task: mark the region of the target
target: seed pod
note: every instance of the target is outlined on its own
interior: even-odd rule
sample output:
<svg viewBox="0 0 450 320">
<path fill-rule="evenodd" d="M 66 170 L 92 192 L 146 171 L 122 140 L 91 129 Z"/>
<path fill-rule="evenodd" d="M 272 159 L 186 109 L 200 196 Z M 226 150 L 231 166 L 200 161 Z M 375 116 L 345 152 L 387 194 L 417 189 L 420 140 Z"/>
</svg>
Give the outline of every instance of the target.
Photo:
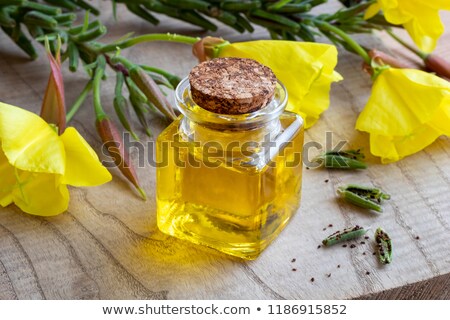
<svg viewBox="0 0 450 320">
<path fill-rule="evenodd" d="M 69 10 L 70 11 L 74 11 L 78 8 L 77 7 L 72 1 L 68 0 L 46 0 L 44 1 L 53 5 L 61 7 Z"/>
<path fill-rule="evenodd" d="M 285 27 L 291 29 L 287 31 L 290 31 L 296 33 L 299 29 L 300 28 L 297 22 L 294 21 L 281 15 L 267 12 L 260 9 L 255 9 L 250 12 L 251 16 L 271 21 Z"/>
<path fill-rule="evenodd" d="M 229 0 L 227 1 L 220 1 L 220 7 L 225 10 L 232 11 L 236 11 L 238 12 L 251 10 L 260 8 L 262 3 L 258 0 L 251 0 L 237 1 Z"/>
<path fill-rule="evenodd" d="M 15 28 L 8 28 L 1 26 L 1 29 L 20 47 L 31 59 L 35 59 L 39 56 L 38 55 L 32 43 L 20 29 L 20 26 L 16 26 Z"/>
<path fill-rule="evenodd" d="M 276 7 L 273 5 L 267 7 L 268 12 L 281 13 L 293 13 L 291 14 L 297 13 L 301 13 L 310 11 L 312 7 L 309 3 L 295 3 L 291 4 L 285 4 L 284 6 L 280 7 Z"/>
<path fill-rule="evenodd" d="M 208 10 L 211 4 L 205 1 L 199 0 L 185 0 L 181 1 L 177 0 L 161 0 L 161 2 L 170 5 L 174 6 L 181 9 L 194 10 Z"/>
<path fill-rule="evenodd" d="M 71 35 L 75 35 L 83 31 L 84 26 L 83 24 L 70 28 L 67 32 Z M 88 31 L 99 27 L 102 25 L 100 21 L 99 20 L 95 20 L 89 23 L 87 29 L 84 31 Z"/>
<path fill-rule="evenodd" d="M 88 11 L 97 16 L 100 14 L 100 11 L 95 7 L 91 5 L 87 2 L 82 0 L 70 0 L 73 2 L 79 7 Z"/>
<path fill-rule="evenodd" d="M 130 95 L 129 99 L 135 113 L 137 117 L 147 136 L 152 137 L 152 133 L 149 125 L 146 118 L 145 114 L 147 111 L 146 107 L 140 102 L 136 100 L 133 96 Z"/>
<path fill-rule="evenodd" d="M 357 149 L 358 150 L 334 151 L 328 151 L 321 155 L 316 157 L 311 161 L 317 163 L 321 166 L 332 169 L 366 169 L 368 165 L 360 160 L 365 157 L 361 150 Z"/>
<path fill-rule="evenodd" d="M 343 231 L 337 231 L 326 238 L 322 241 L 323 245 L 327 246 L 331 246 L 338 243 L 349 240 L 358 238 L 366 234 L 369 229 L 364 229 L 363 227 L 356 225 L 356 226 L 344 229 Z"/>
<path fill-rule="evenodd" d="M 0 26 L 6 27 L 9 28 L 13 28 L 16 26 L 16 22 L 10 15 L 8 11 L 7 9 L 6 11 L 6 7 L 0 7 Z"/>
<path fill-rule="evenodd" d="M 79 52 L 76 46 L 73 42 L 70 42 L 67 49 L 69 60 L 69 70 L 72 72 L 76 72 L 78 68 L 79 62 Z"/>
<path fill-rule="evenodd" d="M 380 263 L 384 264 L 388 264 L 392 262 L 392 242 L 388 234 L 385 232 L 380 228 L 378 228 L 375 233 L 375 239 L 377 246 L 377 253 Z"/>
<path fill-rule="evenodd" d="M 147 11 L 137 4 L 127 3 L 126 5 L 130 12 L 131 12 L 152 24 L 157 25 L 159 22 L 159 20 Z"/>
<path fill-rule="evenodd" d="M 53 29 L 57 27 L 58 23 L 54 18 L 38 11 L 30 11 L 24 15 L 24 20 L 25 24 L 35 25 L 44 28 L 49 29 Z"/>
<path fill-rule="evenodd" d="M 382 200 L 390 200 L 390 195 L 382 192 L 380 189 L 371 187 L 364 186 L 353 184 L 348 185 L 339 187 L 337 191 L 340 196 L 345 200 L 360 207 L 374 210 L 378 212 L 384 212 L 381 206 Z"/>
<path fill-rule="evenodd" d="M 53 16 L 61 14 L 62 12 L 61 8 L 60 8 L 53 6 L 43 4 L 36 2 L 26 1 L 23 5 L 23 7 L 31 9 L 40 12 L 44 14 Z"/>
<path fill-rule="evenodd" d="M 108 152 L 112 158 L 114 162 L 123 175 L 134 185 L 139 192 L 141 196 L 145 201 L 146 195 L 143 189 L 140 187 L 137 175 L 131 162 L 128 154 L 125 150 L 123 141 L 119 132 L 113 122 L 108 118 L 106 117 L 96 121 L 97 130 Z"/>
<path fill-rule="evenodd" d="M 106 26 L 101 25 L 97 28 L 91 29 L 76 35 L 77 36 L 73 36 L 73 41 L 81 43 L 86 42 L 88 42 L 96 39 L 106 34 L 107 30 Z"/>
<path fill-rule="evenodd" d="M 171 120 L 176 119 L 176 116 L 172 108 L 158 86 L 155 82 L 143 69 L 138 66 L 135 66 L 129 69 L 129 76 L 137 86 L 144 94 L 151 103 L 155 105 L 158 110 Z"/>
<path fill-rule="evenodd" d="M 124 82 L 124 76 L 122 72 L 117 72 L 116 77 L 115 95 L 113 103 L 115 111 L 122 125 L 133 137 L 137 141 L 139 140 L 138 136 L 133 132 L 131 125 L 129 121 L 129 112 L 127 101 L 122 94 L 122 90 Z"/>
<path fill-rule="evenodd" d="M 128 77 L 124 80 L 126 80 L 126 84 L 129 92 L 132 97 L 138 102 L 145 104 L 148 102 L 148 98 L 147 97 L 136 84 L 130 77 Z"/>
</svg>

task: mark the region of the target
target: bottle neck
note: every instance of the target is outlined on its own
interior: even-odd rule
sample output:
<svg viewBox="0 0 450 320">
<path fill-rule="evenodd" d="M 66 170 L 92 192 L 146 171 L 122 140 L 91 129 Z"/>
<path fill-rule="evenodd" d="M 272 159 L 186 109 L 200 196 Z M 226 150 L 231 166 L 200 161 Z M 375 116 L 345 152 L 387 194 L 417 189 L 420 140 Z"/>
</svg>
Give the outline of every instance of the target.
<svg viewBox="0 0 450 320">
<path fill-rule="evenodd" d="M 239 144 L 250 143 L 256 146 L 266 141 L 272 141 L 278 136 L 281 130 L 281 124 L 279 118 L 272 119 L 266 122 L 254 123 L 250 125 L 245 123 L 239 124 L 223 124 L 199 123 L 185 116 L 180 119 L 179 130 L 183 140 L 198 143 L 200 147 L 208 143 L 217 143 L 222 147 L 232 144 Z"/>
</svg>

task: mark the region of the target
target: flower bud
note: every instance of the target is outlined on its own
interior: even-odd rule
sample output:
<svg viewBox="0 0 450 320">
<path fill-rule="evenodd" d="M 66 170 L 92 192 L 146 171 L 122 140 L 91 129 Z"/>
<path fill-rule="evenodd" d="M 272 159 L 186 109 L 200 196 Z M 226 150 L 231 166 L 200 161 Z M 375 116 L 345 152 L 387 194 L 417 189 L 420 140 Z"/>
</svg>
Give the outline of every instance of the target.
<svg viewBox="0 0 450 320">
<path fill-rule="evenodd" d="M 176 119 L 176 116 L 170 104 L 166 98 L 161 91 L 159 87 L 151 77 L 141 68 L 137 66 L 133 66 L 129 71 L 129 76 L 150 102 L 162 113 L 168 118 L 172 120 Z"/>
<path fill-rule="evenodd" d="M 139 192 L 143 199 L 146 199 L 146 195 L 143 189 L 140 187 L 137 175 L 131 162 L 129 156 L 124 147 L 124 143 L 118 130 L 115 125 L 110 119 L 106 117 L 96 121 L 97 130 L 109 154 L 112 158 L 114 162 L 123 175 L 134 185 Z"/>
<path fill-rule="evenodd" d="M 229 42 L 221 38 L 213 37 L 209 36 L 203 38 L 194 44 L 192 48 L 194 56 L 198 58 L 199 62 L 207 61 L 216 57 L 217 56 L 216 52 L 219 45 L 229 44 Z"/>
<path fill-rule="evenodd" d="M 379 64 L 385 64 L 395 68 L 406 69 L 417 69 L 418 66 L 413 64 L 406 61 L 399 60 L 392 56 L 382 51 L 375 49 L 373 49 L 368 52 L 370 58 L 375 62 Z"/>
<path fill-rule="evenodd" d="M 426 64 L 427 68 L 434 72 L 439 76 L 443 77 L 450 81 L 450 63 L 444 59 L 438 56 L 433 54 L 429 54 L 424 60 L 425 64 Z"/>
</svg>

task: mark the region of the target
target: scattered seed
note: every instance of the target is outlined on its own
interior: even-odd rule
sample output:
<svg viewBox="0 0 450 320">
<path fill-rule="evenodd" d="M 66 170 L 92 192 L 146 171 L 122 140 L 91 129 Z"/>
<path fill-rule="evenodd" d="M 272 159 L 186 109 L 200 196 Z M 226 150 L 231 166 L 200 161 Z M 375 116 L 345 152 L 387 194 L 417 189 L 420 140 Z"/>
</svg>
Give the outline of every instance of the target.
<svg viewBox="0 0 450 320">
<path fill-rule="evenodd" d="M 329 228 L 333 227 L 333 224 L 329 224 L 328 227 L 331 227 Z"/>
<path fill-rule="evenodd" d="M 340 263 L 338 266 L 337 264 L 337 268 L 340 268 L 341 267 Z"/>
<path fill-rule="evenodd" d="M 345 248 L 346 246 L 347 248 L 347 244 L 345 244 L 341 246 Z"/>
<path fill-rule="evenodd" d="M 366 252 L 361 253 L 364 255 L 366 255 Z"/>
<path fill-rule="evenodd" d="M 368 240 L 369 238 L 369 236 L 365 236 L 364 239 Z"/>
<path fill-rule="evenodd" d="M 325 183 L 328 183 L 329 181 L 329 179 L 324 180 Z"/>
<path fill-rule="evenodd" d="M 294 258 L 290 261 L 293 263 L 296 262 L 296 258 Z"/>
<path fill-rule="evenodd" d="M 352 245 L 351 243 L 350 248 L 355 248 L 357 246 L 353 244 Z"/>
<path fill-rule="evenodd" d="M 328 228 L 323 228 L 323 232 L 324 231 Z"/>
<path fill-rule="evenodd" d="M 421 238 L 418 236 L 416 236 L 415 239 L 418 240 Z"/>
<path fill-rule="evenodd" d="M 306 170 L 309 170 L 311 168 L 307 167 L 306 166 Z"/>
<path fill-rule="evenodd" d="M 365 244 L 365 242 L 363 241 L 361 241 L 360 244 Z"/>
<path fill-rule="evenodd" d="M 294 272 L 298 270 L 295 268 L 293 268 L 292 271 L 294 271 Z"/>
<path fill-rule="evenodd" d="M 311 282 L 315 282 L 313 281 L 316 279 L 312 278 L 310 280 Z"/>
<path fill-rule="evenodd" d="M 326 277 L 330 278 L 331 277 L 331 273 L 330 273 L 326 275 L 328 276 Z"/>
<path fill-rule="evenodd" d="M 317 249 L 320 249 L 321 247 L 321 245 L 318 245 Z"/>
<path fill-rule="evenodd" d="M 366 275 L 369 275 L 371 273 L 368 271 L 367 270 Z"/>
<path fill-rule="evenodd" d="M 373 252 L 373 255 L 376 255 L 376 252 Z"/>
</svg>

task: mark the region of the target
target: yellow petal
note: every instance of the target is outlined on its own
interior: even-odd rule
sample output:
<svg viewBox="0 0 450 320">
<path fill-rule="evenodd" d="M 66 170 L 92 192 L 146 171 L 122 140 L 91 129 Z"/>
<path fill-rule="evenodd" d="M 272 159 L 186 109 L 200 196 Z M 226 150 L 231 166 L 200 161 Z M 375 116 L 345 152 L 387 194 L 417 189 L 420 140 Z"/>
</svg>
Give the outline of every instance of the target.
<svg viewBox="0 0 450 320">
<path fill-rule="evenodd" d="M 18 186 L 13 190 L 13 202 L 23 211 L 30 214 L 42 216 L 51 216 L 59 214 L 67 210 L 69 199 L 69 193 L 65 184 L 61 184 L 61 176 L 59 175 L 42 173 L 34 173 L 22 171 L 18 171 L 17 182 Z"/>
<path fill-rule="evenodd" d="M 105 183 L 111 180 L 112 176 L 108 171 L 101 163 L 97 155 L 94 151 L 78 132 L 75 128 L 69 126 L 61 136 L 61 139 L 65 147 L 66 159 L 66 172 L 61 182 L 75 186 L 93 186 Z"/>
<path fill-rule="evenodd" d="M 416 18 L 411 20 L 403 25 L 417 46 L 423 51 L 427 53 L 432 52 L 435 48 L 438 40 L 444 31 L 444 27 L 440 19 L 437 11 L 432 12 L 424 11 L 421 15 Z"/>
<path fill-rule="evenodd" d="M 375 16 L 381 9 L 381 5 L 378 3 L 373 3 L 366 11 L 364 17 L 366 20 L 371 18 Z"/>
<path fill-rule="evenodd" d="M 4 207 L 8 205 L 12 202 L 12 198 L 11 193 L 14 187 L 16 179 L 14 173 L 14 167 L 11 166 L 3 152 L 0 149 L 0 178 L 1 176 L 0 185 L 0 204 Z"/>
<path fill-rule="evenodd" d="M 337 63 L 337 49 L 332 45 L 302 42 L 262 40 L 256 41 L 234 43 L 220 48 L 219 57 L 232 57 L 251 58 L 271 68 L 279 80 L 286 86 L 289 96 L 287 110 L 293 111 L 301 115 L 305 120 L 305 127 L 307 128 L 313 125 L 323 111 L 327 110 L 329 103 L 329 90 L 332 82 L 341 80 L 342 78 L 334 69 Z"/>
<path fill-rule="evenodd" d="M 391 68 L 382 72 L 377 78 L 372 89 L 372 93 L 366 106 L 358 119 L 356 126 L 358 130 L 366 131 L 382 135 L 399 136 L 403 136 L 408 135 L 421 125 L 430 121 L 441 106 L 446 96 L 450 95 L 450 83 L 431 74 L 417 70 L 407 69 L 397 69 Z"/>
<path fill-rule="evenodd" d="M 42 172 L 64 174 L 65 164 L 65 160 L 64 147 L 57 134 L 45 121 L 35 114 L 20 108 L 5 104 L 0 102 L 0 139 L 2 143 L 2 148 L 10 164 L 19 169 L 32 172 Z"/>
<path fill-rule="evenodd" d="M 383 163 L 396 161 L 421 150 L 430 144 L 441 135 L 450 135 L 450 83 L 431 74 L 417 70 L 391 68 L 381 72 L 376 79 L 372 90 L 372 94 L 366 106 L 358 118 L 356 125 L 356 129 L 370 133 L 370 145 L 371 153 L 382 158 Z"/>
</svg>

